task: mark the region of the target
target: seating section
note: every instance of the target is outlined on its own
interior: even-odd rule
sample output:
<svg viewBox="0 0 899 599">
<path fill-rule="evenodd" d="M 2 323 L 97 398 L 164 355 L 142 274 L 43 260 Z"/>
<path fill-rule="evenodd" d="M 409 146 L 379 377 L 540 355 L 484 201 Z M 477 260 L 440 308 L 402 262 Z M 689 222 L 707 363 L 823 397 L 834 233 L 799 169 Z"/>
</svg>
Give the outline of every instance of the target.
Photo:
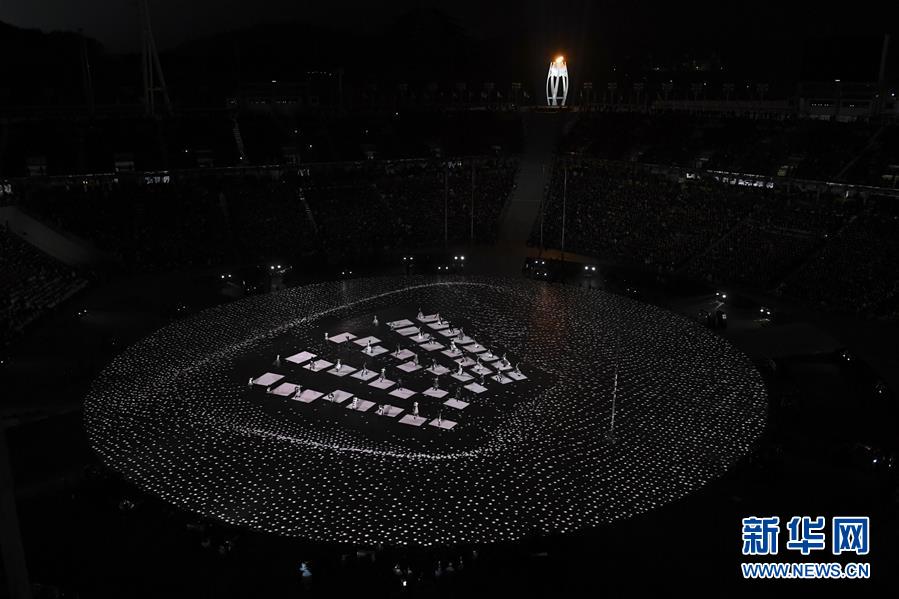
<svg viewBox="0 0 899 599">
<path fill-rule="evenodd" d="M 44 254 L 3 227 L 0 230 L 0 324 L 0 349 L 10 342 L 22 328 L 87 284 L 85 280 L 77 276 L 75 272 Z"/>
<path fill-rule="evenodd" d="M 619 263 L 626 263 L 661 273 L 781 293 L 826 309 L 888 316 L 899 313 L 899 273 L 893 259 L 899 249 L 899 205 L 893 198 L 827 193 L 823 190 L 792 187 L 739 187 L 707 177 L 700 179 L 683 178 L 681 171 L 650 168 L 633 164 L 578 158 L 555 163 L 544 214 L 543 241 L 546 247 L 561 248 L 563 192 L 565 188 L 565 250 Z M 530 239 L 534 245 L 540 242 L 540 227 L 538 222 Z"/>
<path fill-rule="evenodd" d="M 445 207 L 449 242 L 468 242 L 473 224 L 475 242 L 492 242 L 496 237 L 500 212 L 512 189 L 518 163 L 512 159 L 488 158 L 458 161 L 422 160 L 320 164 L 289 172 L 275 168 L 178 172 L 164 177 L 100 178 L 23 186 L 18 202 L 23 208 L 58 229 L 85 239 L 119 258 L 132 271 L 155 271 L 229 263 L 257 263 L 321 253 L 334 262 L 370 261 L 396 252 L 443 247 Z"/>
<path fill-rule="evenodd" d="M 899 125 L 859 122 L 841 123 L 791 117 L 767 118 L 698 115 L 685 112 L 595 112 L 582 115 L 564 143 L 563 150 L 611 160 L 633 161 L 773 176 L 777 175 L 816 180 L 838 180 L 869 185 L 881 185 L 889 163 L 899 164 Z"/>
</svg>

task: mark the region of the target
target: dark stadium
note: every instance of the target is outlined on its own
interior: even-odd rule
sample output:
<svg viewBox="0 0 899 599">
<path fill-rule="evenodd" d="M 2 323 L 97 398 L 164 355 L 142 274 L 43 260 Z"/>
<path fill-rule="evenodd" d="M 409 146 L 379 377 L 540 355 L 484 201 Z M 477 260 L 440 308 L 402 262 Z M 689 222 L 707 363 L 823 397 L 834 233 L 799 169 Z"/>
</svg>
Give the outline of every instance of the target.
<svg viewBox="0 0 899 599">
<path fill-rule="evenodd" d="M 7 0 L 0 7 L 0 599 L 192 598 L 782 596 L 796 594 L 896 597 L 899 587 L 899 34 L 884 5 L 801 3 L 631 3 L 585 0 L 330 2 L 171 0 Z"/>
</svg>

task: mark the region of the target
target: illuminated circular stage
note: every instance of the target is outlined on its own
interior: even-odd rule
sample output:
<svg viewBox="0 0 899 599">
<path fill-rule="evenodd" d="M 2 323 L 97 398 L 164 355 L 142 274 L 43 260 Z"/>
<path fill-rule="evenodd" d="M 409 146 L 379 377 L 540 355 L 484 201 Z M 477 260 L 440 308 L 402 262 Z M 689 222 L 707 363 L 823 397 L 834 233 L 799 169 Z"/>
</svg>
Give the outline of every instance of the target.
<svg viewBox="0 0 899 599">
<path fill-rule="evenodd" d="M 367 279 L 303 287 L 234 302 L 167 326 L 124 352 L 97 378 L 85 404 L 85 421 L 91 443 L 105 463 L 145 490 L 187 510 L 253 529 L 332 542 L 430 545 L 511 540 L 530 534 L 563 533 L 627 518 L 682 497 L 720 475 L 751 448 L 766 422 L 766 394 L 761 378 L 746 357 L 716 335 L 673 313 L 603 292 L 519 280 L 479 277 L 432 279 L 415 277 Z M 608 439 L 614 400 L 614 443 Z"/>
</svg>

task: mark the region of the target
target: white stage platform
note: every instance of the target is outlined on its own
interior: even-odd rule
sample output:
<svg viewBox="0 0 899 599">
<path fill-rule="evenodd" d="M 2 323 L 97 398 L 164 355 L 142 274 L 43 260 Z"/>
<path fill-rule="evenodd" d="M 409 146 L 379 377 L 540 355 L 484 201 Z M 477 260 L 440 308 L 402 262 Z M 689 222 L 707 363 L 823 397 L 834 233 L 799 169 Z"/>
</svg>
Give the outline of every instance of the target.
<svg viewBox="0 0 899 599">
<path fill-rule="evenodd" d="M 303 351 L 286 358 L 286 361 L 296 364 L 301 364 L 317 356 L 315 354 L 307 351 Z"/>
<path fill-rule="evenodd" d="M 351 378 L 355 378 L 364 381 L 368 381 L 378 376 L 379 376 L 378 372 L 371 370 L 365 372 L 361 369 L 351 375 Z"/>
<path fill-rule="evenodd" d="M 371 386 L 384 390 L 389 388 L 395 384 L 395 382 L 385 378 L 386 379 L 380 380 L 376 380 L 368 384 Z"/>
<path fill-rule="evenodd" d="M 336 370 L 336 365 L 332 368 L 327 371 L 328 373 L 336 376 L 341 377 L 348 375 L 356 371 L 356 369 L 346 365 L 347 364 L 343 364 L 338 372 L 337 368 Z"/>
<path fill-rule="evenodd" d="M 398 365 L 398 369 L 408 373 L 414 372 L 421 369 L 423 367 L 419 364 L 416 364 L 411 361 Z"/>
<path fill-rule="evenodd" d="M 340 344 L 353 339 L 356 337 L 354 334 L 348 332 L 344 332 L 337 335 L 328 338 L 329 341 Z"/>
<path fill-rule="evenodd" d="M 352 401 L 347 404 L 345 408 L 360 412 L 365 412 L 369 410 L 375 403 L 371 401 L 359 399 L 354 408 Z"/>
<path fill-rule="evenodd" d="M 299 401 L 303 403 L 310 403 L 323 396 L 324 394 L 320 392 L 311 389 L 307 389 L 302 391 L 299 397 L 293 398 L 294 400 Z"/>
<path fill-rule="evenodd" d="M 326 370 L 334 365 L 332 362 L 318 358 L 308 362 L 303 368 L 312 371 L 317 372 Z"/>
<path fill-rule="evenodd" d="M 342 403 L 353 396 L 353 394 L 346 391 L 340 390 L 335 390 L 328 394 L 324 395 L 323 399 L 332 403 L 338 404 Z"/>
<path fill-rule="evenodd" d="M 293 395 L 297 389 L 298 385 L 288 382 L 284 382 L 279 385 L 272 390 L 271 394 L 278 395 L 284 397 Z"/>
<path fill-rule="evenodd" d="M 445 430 L 450 430 L 456 426 L 457 422 L 452 421 L 444 419 L 440 420 L 435 419 L 431 421 L 430 420 L 429 425 Z"/>
<path fill-rule="evenodd" d="M 392 418 L 396 417 L 404 411 L 405 409 L 394 406 L 385 403 L 381 412 L 378 414 L 377 409 L 375 413 L 380 416 L 384 416 Z"/>
<path fill-rule="evenodd" d="M 453 398 L 443 402 L 443 406 L 444 405 L 457 409 L 462 410 L 468 407 L 469 403 Z"/>
<path fill-rule="evenodd" d="M 416 417 L 411 414 L 408 414 L 399 420 L 400 423 L 418 427 L 425 423 L 427 419 L 420 416 Z"/>
<path fill-rule="evenodd" d="M 389 350 L 382 346 L 371 346 L 371 348 L 363 347 L 360 351 L 365 355 L 374 357 L 388 352 Z"/>
<path fill-rule="evenodd" d="M 413 396 L 417 394 L 417 392 L 411 390 L 406 388 L 401 389 L 395 389 L 389 393 L 389 395 L 397 397 L 401 399 L 408 399 Z"/>
<path fill-rule="evenodd" d="M 280 381 L 285 378 L 285 375 L 274 373 L 268 372 L 253 380 L 253 384 L 258 385 L 264 387 L 268 387 Z"/>
<path fill-rule="evenodd" d="M 405 319 L 389 322 L 387 323 L 389 328 L 394 329 L 410 326 L 414 324 L 411 320 Z"/>
<path fill-rule="evenodd" d="M 471 384 L 465 385 L 465 389 L 473 392 L 479 394 L 487 391 L 487 388 L 477 383 L 469 383 Z"/>
<path fill-rule="evenodd" d="M 423 392 L 423 395 L 439 399 L 441 399 L 447 395 L 448 395 L 448 391 L 441 389 L 435 389 L 432 387 Z"/>
<path fill-rule="evenodd" d="M 393 357 L 401 361 L 405 361 L 415 356 L 415 353 L 408 349 L 403 349 L 398 353 L 395 351 L 390 354 Z"/>
</svg>

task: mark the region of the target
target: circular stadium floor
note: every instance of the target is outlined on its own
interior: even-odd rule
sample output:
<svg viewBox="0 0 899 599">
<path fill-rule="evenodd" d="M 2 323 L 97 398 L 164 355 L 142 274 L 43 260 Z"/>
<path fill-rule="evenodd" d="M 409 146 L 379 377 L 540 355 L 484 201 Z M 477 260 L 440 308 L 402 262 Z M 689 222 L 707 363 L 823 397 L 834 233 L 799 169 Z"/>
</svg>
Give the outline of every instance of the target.
<svg viewBox="0 0 899 599">
<path fill-rule="evenodd" d="M 599 291 L 555 286 L 522 279 L 389 277 L 312 285 L 230 303 L 171 324 L 126 350 L 98 376 L 85 403 L 85 421 L 91 444 L 106 464 L 145 490 L 187 510 L 252 529 L 322 541 L 367 544 L 441 544 L 497 542 L 535 534 L 564 533 L 634 516 L 682 497 L 720 475 L 751 449 L 766 423 L 766 392 L 761 378 L 747 358 L 715 334 L 672 312 Z M 608 438 L 615 396 L 614 443 Z M 424 347 L 429 334 L 436 345 Z"/>
</svg>

